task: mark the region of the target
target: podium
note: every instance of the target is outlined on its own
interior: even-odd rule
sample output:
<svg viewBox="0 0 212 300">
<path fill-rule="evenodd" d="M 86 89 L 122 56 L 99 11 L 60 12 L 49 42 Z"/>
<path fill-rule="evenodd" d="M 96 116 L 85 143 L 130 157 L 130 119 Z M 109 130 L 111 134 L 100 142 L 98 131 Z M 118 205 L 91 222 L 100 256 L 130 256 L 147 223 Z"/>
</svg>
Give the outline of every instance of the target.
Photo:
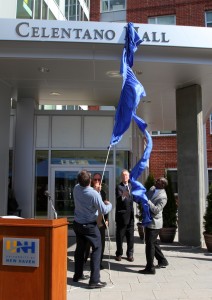
<svg viewBox="0 0 212 300">
<path fill-rule="evenodd" d="M 67 294 L 67 233 L 68 223 L 66 218 L 50 220 L 44 219 L 20 219 L 0 218 L 0 300 L 9 300 L 13 299 L 22 300 L 66 300 Z M 30 257 L 35 254 L 35 258 Z"/>
</svg>

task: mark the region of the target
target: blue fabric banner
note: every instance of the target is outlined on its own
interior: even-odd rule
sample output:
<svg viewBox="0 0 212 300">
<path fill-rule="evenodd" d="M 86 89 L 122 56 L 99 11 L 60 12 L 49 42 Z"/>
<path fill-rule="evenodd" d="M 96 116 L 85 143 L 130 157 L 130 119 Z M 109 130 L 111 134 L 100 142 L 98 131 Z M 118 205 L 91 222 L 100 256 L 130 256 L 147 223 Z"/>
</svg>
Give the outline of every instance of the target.
<svg viewBox="0 0 212 300">
<path fill-rule="evenodd" d="M 140 82 L 137 79 L 134 73 L 131 68 L 133 66 L 133 62 L 134 54 L 137 49 L 137 47 L 142 41 L 139 36 L 134 27 L 133 23 L 128 23 L 126 30 L 125 46 L 123 50 L 120 71 L 123 77 L 122 89 L 116 113 L 115 118 L 115 122 L 110 142 L 110 147 L 118 143 L 121 139 L 124 133 L 129 127 L 132 120 L 134 120 L 141 131 L 145 135 L 146 141 L 146 147 L 142 157 L 135 166 L 130 173 L 130 178 L 132 186 L 132 193 L 134 197 L 134 201 L 142 204 L 143 209 L 142 213 L 143 217 L 142 223 L 144 226 L 151 222 L 151 216 L 149 210 L 149 206 L 147 203 L 146 190 L 144 186 L 139 182 L 137 180 L 140 175 L 147 165 L 147 161 L 150 156 L 152 148 L 152 140 L 149 134 L 146 129 L 147 125 L 143 120 L 136 115 L 136 110 L 141 98 L 146 96 L 144 88 Z"/>
</svg>

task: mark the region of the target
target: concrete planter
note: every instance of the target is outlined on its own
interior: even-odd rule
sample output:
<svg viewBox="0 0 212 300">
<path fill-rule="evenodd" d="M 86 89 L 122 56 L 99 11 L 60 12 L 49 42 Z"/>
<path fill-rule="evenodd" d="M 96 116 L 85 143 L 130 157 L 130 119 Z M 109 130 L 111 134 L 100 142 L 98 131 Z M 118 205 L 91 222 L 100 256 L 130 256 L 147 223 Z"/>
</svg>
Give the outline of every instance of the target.
<svg viewBox="0 0 212 300">
<path fill-rule="evenodd" d="M 162 228 L 161 229 L 159 234 L 161 242 L 168 243 L 172 243 L 174 240 L 176 233 L 176 227 L 164 228 L 166 227 Z"/>
</svg>

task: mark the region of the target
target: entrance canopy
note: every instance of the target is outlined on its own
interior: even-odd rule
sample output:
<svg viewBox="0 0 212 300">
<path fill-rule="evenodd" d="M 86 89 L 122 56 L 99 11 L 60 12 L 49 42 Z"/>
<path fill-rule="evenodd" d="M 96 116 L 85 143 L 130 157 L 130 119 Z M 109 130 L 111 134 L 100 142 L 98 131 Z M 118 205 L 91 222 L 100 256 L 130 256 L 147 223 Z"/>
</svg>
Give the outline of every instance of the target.
<svg viewBox="0 0 212 300">
<path fill-rule="evenodd" d="M 9 19 L 0 19 L 1 30 L 0 35 L 0 81 L 6 85 L 11 87 L 12 93 L 11 97 L 15 99 L 26 98 L 33 98 L 40 104 L 85 105 L 116 106 L 119 100 L 121 90 L 122 80 L 119 74 L 120 63 L 124 41 L 126 24 L 122 23 L 50 21 Z M 138 79 L 145 88 L 147 95 L 139 104 L 137 114 L 147 122 L 149 130 L 176 130 L 175 101 L 176 89 L 182 87 L 195 84 L 202 86 L 203 118 L 205 122 L 212 110 L 211 92 L 212 88 L 212 39 L 211 28 L 141 24 L 134 24 L 143 42 L 139 47 L 134 57 L 134 70 Z"/>
</svg>

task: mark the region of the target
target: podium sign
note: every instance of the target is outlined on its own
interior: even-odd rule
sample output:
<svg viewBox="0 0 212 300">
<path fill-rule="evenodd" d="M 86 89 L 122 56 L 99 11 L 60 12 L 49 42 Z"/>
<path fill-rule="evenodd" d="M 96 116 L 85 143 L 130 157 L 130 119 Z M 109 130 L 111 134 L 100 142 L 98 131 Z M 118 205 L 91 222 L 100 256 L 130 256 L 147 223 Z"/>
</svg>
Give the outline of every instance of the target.
<svg viewBox="0 0 212 300">
<path fill-rule="evenodd" d="M 67 250 L 68 228 L 68 223 L 67 218 L 52 219 L 20 219 L 0 218 L 0 300 L 8 300 L 12 299 L 23 300 L 67 300 Z"/>
<path fill-rule="evenodd" d="M 39 267 L 39 239 L 23 238 L 15 238 L 3 237 L 3 254 L 2 263 L 3 265 L 18 266 L 35 267 Z"/>
</svg>

